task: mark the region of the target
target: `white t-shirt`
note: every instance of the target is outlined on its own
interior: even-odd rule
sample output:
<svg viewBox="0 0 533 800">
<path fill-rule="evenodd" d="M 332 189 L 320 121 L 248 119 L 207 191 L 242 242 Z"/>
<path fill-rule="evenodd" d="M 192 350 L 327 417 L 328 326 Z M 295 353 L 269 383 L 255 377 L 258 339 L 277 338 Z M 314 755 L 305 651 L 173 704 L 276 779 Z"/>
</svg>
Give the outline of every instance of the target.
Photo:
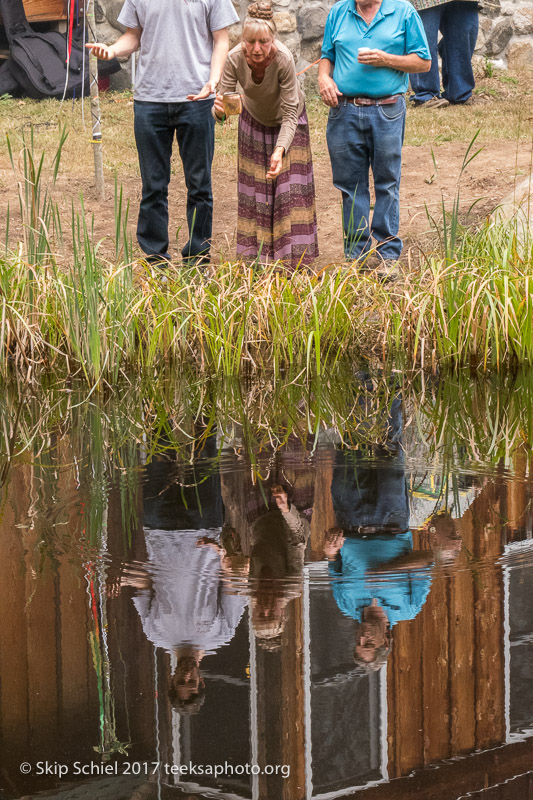
<svg viewBox="0 0 533 800">
<path fill-rule="evenodd" d="M 137 66 L 134 96 L 136 100 L 155 102 L 186 102 L 187 94 L 197 94 L 209 79 L 213 44 L 212 32 L 228 27 L 239 20 L 231 0 L 126 0 L 117 20 L 126 28 L 142 28 L 139 59 Z"/>
<path fill-rule="evenodd" d="M 245 596 L 228 593 L 223 585 L 219 554 L 208 546 L 197 547 L 197 541 L 204 536 L 217 540 L 221 529 L 196 531 L 171 531 L 145 530 L 148 559 L 146 567 L 152 578 L 152 589 L 138 594 L 133 600 L 141 619 L 145 635 L 156 646 L 170 652 L 179 647 L 186 644 L 198 647 L 208 653 L 213 653 L 220 647 L 230 642 L 234 635 L 247 603 Z"/>
</svg>

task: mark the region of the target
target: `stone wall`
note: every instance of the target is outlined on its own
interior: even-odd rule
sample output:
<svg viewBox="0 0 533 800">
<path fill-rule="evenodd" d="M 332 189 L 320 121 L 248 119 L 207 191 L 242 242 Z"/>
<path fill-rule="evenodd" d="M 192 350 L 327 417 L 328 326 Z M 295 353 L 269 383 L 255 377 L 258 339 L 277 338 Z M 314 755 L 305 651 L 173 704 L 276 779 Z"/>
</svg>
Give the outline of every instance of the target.
<svg viewBox="0 0 533 800">
<path fill-rule="evenodd" d="M 480 15 L 480 30 L 475 57 L 480 60 L 489 59 L 498 67 L 514 69 L 533 69 L 533 0 L 484 0 L 484 8 Z M 277 0 L 273 5 L 280 38 L 292 51 L 300 71 L 318 59 L 326 17 L 335 0 Z M 99 39 L 111 43 L 120 35 L 121 27 L 116 20 L 124 0 L 96 0 L 96 11 Z M 118 88 L 124 88 L 131 83 L 129 65 L 125 64 L 123 74 L 114 78 L 114 85 Z M 316 87 L 316 66 L 305 73 L 305 79 L 308 89 Z M 233 0 L 236 9 L 243 20 L 249 0 Z M 231 31 L 232 43 L 237 43 L 239 36 L 239 25 Z"/>
</svg>

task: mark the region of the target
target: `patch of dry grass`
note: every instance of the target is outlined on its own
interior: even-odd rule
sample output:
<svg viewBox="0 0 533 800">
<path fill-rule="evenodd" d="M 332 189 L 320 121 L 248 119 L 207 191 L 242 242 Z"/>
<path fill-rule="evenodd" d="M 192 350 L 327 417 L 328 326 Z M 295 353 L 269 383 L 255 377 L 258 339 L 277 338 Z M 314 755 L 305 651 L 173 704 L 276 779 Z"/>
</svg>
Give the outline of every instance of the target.
<svg viewBox="0 0 533 800">
<path fill-rule="evenodd" d="M 475 130 L 480 129 L 479 142 L 498 140 L 514 141 L 531 139 L 532 133 L 530 105 L 533 92 L 533 80 L 530 76 L 496 72 L 491 78 L 479 76 L 475 94 L 475 106 L 453 107 L 428 111 L 410 108 L 407 119 L 406 144 L 417 145 L 470 141 Z M 93 171 L 89 101 L 85 101 L 85 128 L 83 122 L 81 101 L 40 101 L 4 98 L 0 102 L 0 127 L 15 141 L 18 134 L 34 126 L 36 149 L 55 152 L 59 130 L 65 125 L 69 134 L 62 156 L 62 173 L 77 178 L 91 179 Z M 137 177 L 139 173 L 133 131 L 133 101 L 130 92 L 106 94 L 101 95 L 105 168 L 109 174 L 118 173 L 119 178 Z M 327 154 L 325 131 L 328 110 L 317 97 L 309 97 L 307 104 L 314 153 L 317 158 Z M 237 124 L 233 120 L 230 126 L 217 126 L 217 159 L 222 162 L 236 159 Z M 10 178 L 9 162 L 5 138 L 0 143 L 0 182 L 8 185 Z M 179 160 L 176 154 L 175 169 L 179 170 Z M 77 187 L 73 183 L 73 195 Z"/>
</svg>

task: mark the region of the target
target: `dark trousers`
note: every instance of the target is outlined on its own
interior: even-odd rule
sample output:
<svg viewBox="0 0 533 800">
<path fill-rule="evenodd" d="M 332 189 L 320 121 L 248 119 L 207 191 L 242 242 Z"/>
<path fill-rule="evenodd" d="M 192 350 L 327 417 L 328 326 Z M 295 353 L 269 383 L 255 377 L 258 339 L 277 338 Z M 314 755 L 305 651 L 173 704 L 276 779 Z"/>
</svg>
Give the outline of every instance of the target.
<svg viewBox="0 0 533 800">
<path fill-rule="evenodd" d="M 209 254 L 212 231 L 213 202 L 211 180 L 211 169 L 214 152 L 214 122 L 211 112 L 213 100 L 191 102 L 171 103 L 157 103 L 138 101 L 134 103 L 135 117 L 134 126 L 142 183 L 142 194 L 137 227 L 137 236 L 140 247 L 152 261 L 169 260 L 168 211 L 168 186 L 170 181 L 173 140 L 176 134 L 187 190 L 187 218 L 189 237 L 181 252 L 183 258 L 193 262 Z"/>
<path fill-rule="evenodd" d="M 442 61 L 442 81 L 444 89 L 443 95 L 450 103 L 459 104 L 466 102 L 472 94 L 475 84 L 472 66 L 472 58 L 478 35 L 479 15 L 477 3 L 458 0 L 452 0 L 446 3 L 426 9 L 422 9 L 419 13 L 422 20 L 428 41 L 432 61 L 431 70 L 426 73 L 417 73 L 410 76 L 411 86 L 415 94 L 413 99 L 415 103 L 423 103 L 435 96 L 441 97 L 438 58 L 440 54 Z M 438 33 L 442 33 L 442 38 L 438 43 Z"/>
</svg>

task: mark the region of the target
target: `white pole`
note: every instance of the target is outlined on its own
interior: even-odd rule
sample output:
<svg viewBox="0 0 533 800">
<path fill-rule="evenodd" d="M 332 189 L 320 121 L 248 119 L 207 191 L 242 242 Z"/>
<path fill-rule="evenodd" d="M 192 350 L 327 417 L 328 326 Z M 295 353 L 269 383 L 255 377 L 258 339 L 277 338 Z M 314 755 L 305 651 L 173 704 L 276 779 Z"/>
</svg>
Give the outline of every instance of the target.
<svg viewBox="0 0 533 800">
<path fill-rule="evenodd" d="M 98 65 L 97 60 L 91 49 L 89 59 L 92 135 L 93 150 L 95 171 L 95 185 L 97 198 L 101 201 L 105 201 L 105 193 L 103 163 L 102 136 L 101 129 L 101 113 L 99 100 L 98 81 Z M 88 30 L 93 41 L 97 41 L 94 7 L 94 0 L 88 0 L 86 7 L 86 18 Z"/>
</svg>

